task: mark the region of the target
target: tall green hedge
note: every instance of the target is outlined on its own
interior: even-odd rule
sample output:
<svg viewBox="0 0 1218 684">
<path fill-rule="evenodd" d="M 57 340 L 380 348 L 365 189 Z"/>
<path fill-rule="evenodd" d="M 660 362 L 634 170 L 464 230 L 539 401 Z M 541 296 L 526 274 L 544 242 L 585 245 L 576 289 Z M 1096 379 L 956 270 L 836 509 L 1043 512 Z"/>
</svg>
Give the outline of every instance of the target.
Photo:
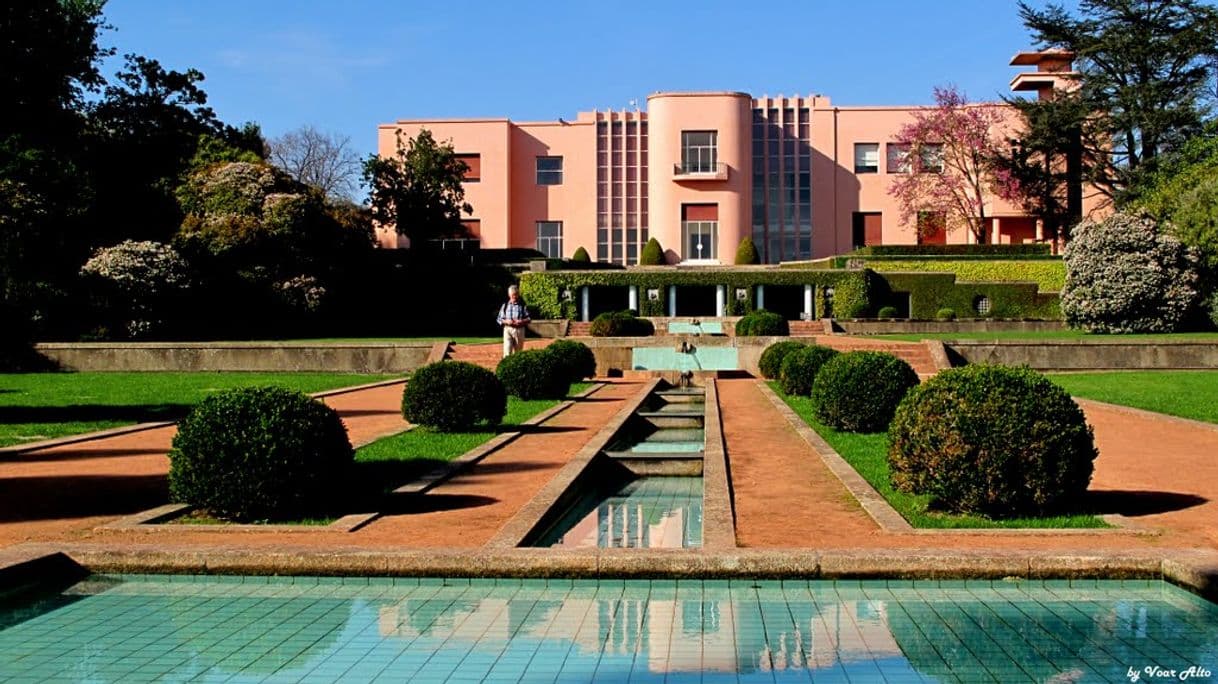
<svg viewBox="0 0 1218 684">
<path fill-rule="evenodd" d="M 521 275 L 520 290 L 537 318 L 575 318 L 573 302 L 579 299 L 578 289 L 583 286 L 638 286 L 641 315 L 665 315 L 668 286 L 727 286 L 729 299 L 733 299 L 736 287 L 748 289 L 747 309 L 754 309 L 755 285 L 812 285 L 816 287 L 815 305 L 817 318 L 825 312 L 825 287 L 833 288 L 833 314 L 838 317 L 865 316 L 877 307 L 872 305 L 876 294 L 883 291 L 883 283 L 875 273 L 868 270 L 846 271 L 776 269 L 772 270 L 711 270 L 684 271 L 673 270 L 528 272 Z M 647 289 L 660 290 L 660 300 L 652 303 L 646 296 Z M 564 302 L 561 296 L 565 288 L 573 292 L 572 301 Z"/>
<path fill-rule="evenodd" d="M 1008 257 L 1014 256 L 1049 255 L 1052 247 L 1047 243 L 1025 243 L 1023 244 L 958 244 L 936 245 L 877 245 L 861 247 L 848 253 L 847 256 L 887 256 L 962 255 Z"/>
<path fill-rule="evenodd" d="M 868 266 L 882 273 L 911 272 L 949 272 L 955 274 L 959 282 L 1035 283 L 1042 292 L 1060 292 L 1064 285 L 1066 272 L 1064 262 L 1056 257 L 1051 259 L 1021 260 L 975 259 L 970 260 L 956 259 L 892 259 L 870 260 Z"/>
<path fill-rule="evenodd" d="M 1020 318 L 1058 320 L 1062 318 L 1059 296 L 1054 293 L 1041 293 L 1033 283 L 959 283 L 954 273 L 883 273 L 880 279 L 887 287 L 887 292 L 877 292 L 877 303 L 882 306 L 896 301 L 896 293 L 910 293 L 910 318 L 919 319 L 934 319 L 941 308 L 952 308 L 960 318 Z M 991 306 L 989 313 L 984 316 L 976 311 L 975 306 L 980 297 L 989 298 Z"/>
</svg>

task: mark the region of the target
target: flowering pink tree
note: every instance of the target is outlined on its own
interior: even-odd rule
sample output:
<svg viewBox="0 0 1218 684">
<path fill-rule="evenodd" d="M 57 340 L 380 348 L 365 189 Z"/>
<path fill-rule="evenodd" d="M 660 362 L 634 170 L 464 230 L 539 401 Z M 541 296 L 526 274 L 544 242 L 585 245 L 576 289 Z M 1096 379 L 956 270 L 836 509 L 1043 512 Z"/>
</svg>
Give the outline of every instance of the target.
<svg viewBox="0 0 1218 684">
<path fill-rule="evenodd" d="M 904 159 L 890 159 L 890 164 L 897 163 L 903 172 L 891 184 L 887 193 L 898 200 L 902 225 L 908 225 L 913 221 L 922 236 L 941 230 L 969 229 L 978 243 L 988 242 L 986 203 L 993 195 L 1009 200 L 1019 198 L 1019 188 L 1013 177 L 994 169 L 993 161 L 1001 151 L 1000 127 L 1004 119 L 1001 104 L 970 104 L 954 86 L 934 88 L 935 106 L 915 113 L 914 120 L 901 128 L 897 135 L 898 150 L 903 150 Z"/>
</svg>

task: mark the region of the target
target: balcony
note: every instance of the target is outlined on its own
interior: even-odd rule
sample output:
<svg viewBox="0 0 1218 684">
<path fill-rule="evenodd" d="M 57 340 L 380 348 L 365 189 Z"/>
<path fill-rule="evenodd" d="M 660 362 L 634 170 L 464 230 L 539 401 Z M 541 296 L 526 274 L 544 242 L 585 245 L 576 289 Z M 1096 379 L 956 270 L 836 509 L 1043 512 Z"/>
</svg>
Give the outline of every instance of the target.
<svg viewBox="0 0 1218 684">
<path fill-rule="evenodd" d="M 674 164 L 674 180 L 689 181 L 703 180 L 712 181 L 723 181 L 728 179 L 728 166 L 724 163 L 699 162 L 688 164 Z"/>
</svg>

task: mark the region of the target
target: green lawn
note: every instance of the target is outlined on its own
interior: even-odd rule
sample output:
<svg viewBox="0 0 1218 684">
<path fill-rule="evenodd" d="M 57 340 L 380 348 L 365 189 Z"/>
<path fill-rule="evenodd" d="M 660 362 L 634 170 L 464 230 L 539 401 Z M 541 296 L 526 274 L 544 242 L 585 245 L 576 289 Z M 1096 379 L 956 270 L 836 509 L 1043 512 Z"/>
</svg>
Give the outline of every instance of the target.
<svg viewBox="0 0 1218 684">
<path fill-rule="evenodd" d="M 502 337 L 383 337 L 349 338 L 338 337 L 334 338 L 317 338 L 274 340 L 255 340 L 251 342 L 283 342 L 287 344 L 329 344 L 334 343 L 349 344 L 372 343 L 416 343 L 449 341 L 458 344 L 469 344 L 502 343 Z M 232 342 L 236 345 L 241 342 Z"/>
<path fill-rule="evenodd" d="M 308 392 L 365 384 L 400 376 L 374 374 L 206 372 L 83 372 L 71 373 L 0 374 L 0 447 L 112 428 L 141 422 L 179 419 L 194 405 L 210 394 L 228 388 L 261 385 L 277 385 Z"/>
<path fill-rule="evenodd" d="M 1200 332 L 1161 334 L 1129 334 L 1117 335 L 1091 334 L 1076 330 L 1059 330 L 1031 332 L 1007 331 L 983 332 L 956 332 L 888 334 L 869 336 L 879 339 L 910 341 L 918 341 L 926 339 L 945 340 L 976 340 L 980 341 L 1003 340 L 1038 341 L 1076 340 L 1100 343 L 1176 341 L 1205 341 L 1218 343 L 1218 332 Z"/>
<path fill-rule="evenodd" d="M 465 432 L 443 433 L 421 427 L 378 440 L 357 450 L 356 461 L 362 471 L 359 477 L 361 481 L 378 483 L 387 490 L 391 490 L 438 465 L 449 461 L 486 442 L 506 429 L 517 426 L 559 403 L 559 400 L 522 400 L 509 396 L 507 411 L 502 425 L 497 428 L 483 428 Z M 588 389 L 591 383 L 577 383 L 572 385 L 569 395 L 573 396 Z"/>
<path fill-rule="evenodd" d="M 1051 380 L 1064 388 L 1072 395 L 1212 423 L 1218 423 L 1218 371 L 1130 371 L 1122 372 L 1067 373 L 1049 375 Z"/>
<path fill-rule="evenodd" d="M 804 397 L 792 397 L 784 395 L 776 382 L 769 382 L 771 388 L 814 430 L 819 434 L 915 528 L 1100 528 L 1109 526 L 1094 515 L 1083 514 L 1034 518 L 1018 518 L 1003 520 L 993 520 L 977 516 L 939 513 L 928 510 L 929 495 L 912 495 L 897 491 L 891 486 L 887 461 L 888 438 L 885 433 L 863 434 L 840 432 L 818 423 L 812 413 L 811 399 Z"/>
</svg>

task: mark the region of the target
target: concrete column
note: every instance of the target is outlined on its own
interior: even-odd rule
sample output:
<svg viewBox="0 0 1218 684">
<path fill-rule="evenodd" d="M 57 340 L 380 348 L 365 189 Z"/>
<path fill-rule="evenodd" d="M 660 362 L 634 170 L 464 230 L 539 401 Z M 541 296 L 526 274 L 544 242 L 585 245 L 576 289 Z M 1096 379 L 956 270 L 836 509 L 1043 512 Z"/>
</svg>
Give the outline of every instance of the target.
<svg viewBox="0 0 1218 684">
<path fill-rule="evenodd" d="M 676 317 L 676 286 L 671 284 L 668 288 L 668 311 L 669 317 Z"/>
<path fill-rule="evenodd" d="M 582 286 L 580 289 L 581 305 L 581 320 L 587 323 L 590 319 L 589 312 L 590 292 L 588 286 Z"/>
<path fill-rule="evenodd" d="M 760 309 L 764 309 L 764 285 L 757 285 L 756 295 L 755 308 Z"/>
<path fill-rule="evenodd" d="M 638 286 L 632 285 L 628 287 L 628 308 L 637 312 L 639 308 Z"/>
<path fill-rule="evenodd" d="M 725 315 L 726 303 L 727 286 L 723 285 L 718 285 L 716 288 L 716 317 L 722 317 Z"/>
<path fill-rule="evenodd" d="M 990 244 L 999 244 L 1001 239 L 1000 222 L 1000 218 L 994 217 L 989 219 L 991 228 L 991 233 Z"/>
<path fill-rule="evenodd" d="M 814 290 L 814 286 L 807 283 L 804 287 L 804 307 L 803 309 L 807 319 L 812 320 L 814 316 L 814 308 L 813 304 Z"/>
<path fill-rule="evenodd" d="M 1035 238 L 1038 242 L 1044 240 L 1044 222 L 1043 218 L 1038 217 L 1035 221 Z"/>
</svg>

